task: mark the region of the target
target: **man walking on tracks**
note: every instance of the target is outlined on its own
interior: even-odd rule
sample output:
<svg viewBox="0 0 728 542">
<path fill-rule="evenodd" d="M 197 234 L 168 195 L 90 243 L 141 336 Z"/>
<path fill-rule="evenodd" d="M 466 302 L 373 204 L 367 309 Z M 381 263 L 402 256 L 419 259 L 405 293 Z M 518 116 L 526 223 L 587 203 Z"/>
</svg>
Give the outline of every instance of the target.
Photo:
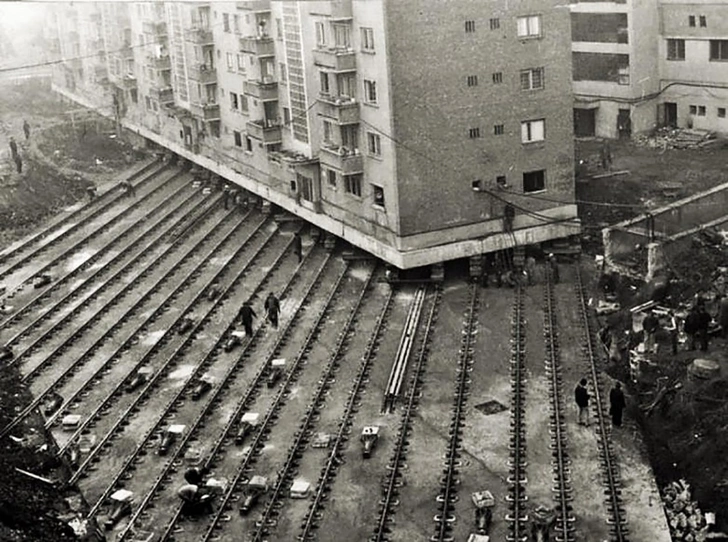
<svg viewBox="0 0 728 542">
<path fill-rule="evenodd" d="M 293 249 L 294 253 L 297 257 L 299 264 L 302 260 L 302 240 L 300 234 L 300 232 L 296 232 L 294 236 L 293 243 Z"/>
<path fill-rule="evenodd" d="M 584 425 L 588 426 L 588 419 L 589 393 L 587 389 L 587 380 L 583 377 L 575 389 L 575 401 L 578 408 L 578 421 L 579 425 Z"/>
<path fill-rule="evenodd" d="M 621 388 L 621 382 L 616 382 L 610 393 L 610 414 L 612 418 L 612 423 L 614 427 L 621 427 L 622 423 L 622 416 L 626 403 L 624 394 Z"/>
<path fill-rule="evenodd" d="M 14 161 L 16 166 L 16 169 L 18 174 L 22 173 L 22 160 L 20 156 L 19 155 L 15 155 L 14 157 Z"/>
<path fill-rule="evenodd" d="M 280 304 L 278 299 L 271 291 L 266 298 L 264 306 L 266 310 L 267 316 L 268 321 L 272 324 L 274 328 L 278 329 L 278 319 L 280 311 Z"/>
<path fill-rule="evenodd" d="M 245 329 L 246 336 L 251 337 L 253 334 L 253 319 L 258 316 L 253 309 L 248 301 L 245 301 L 239 311 L 238 316 Z"/>
<path fill-rule="evenodd" d="M 548 263 L 551 270 L 551 274 L 554 284 L 558 284 L 560 281 L 560 274 L 558 264 L 555 255 L 551 253 L 548 258 Z"/>
<path fill-rule="evenodd" d="M 9 144 L 10 149 L 13 160 L 15 160 L 18 155 L 18 147 L 14 137 L 10 137 Z"/>
<path fill-rule="evenodd" d="M 30 130 L 31 132 L 30 126 L 27 120 L 24 120 L 23 125 L 23 129 L 25 136 L 26 141 L 28 141 L 30 137 Z"/>
</svg>

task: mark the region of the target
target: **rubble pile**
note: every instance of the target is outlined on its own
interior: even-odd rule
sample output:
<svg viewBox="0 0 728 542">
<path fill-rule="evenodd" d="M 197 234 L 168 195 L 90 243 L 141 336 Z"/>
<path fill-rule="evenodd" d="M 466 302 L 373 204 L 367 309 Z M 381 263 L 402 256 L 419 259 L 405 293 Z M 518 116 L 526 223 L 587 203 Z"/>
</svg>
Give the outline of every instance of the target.
<svg viewBox="0 0 728 542">
<path fill-rule="evenodd" d="M 663 491 L 663 501 L 673 541 L 700 542 L 706 540 L 708 528 L 705 516 L 696 502 L 691 499 L 690 487 L 683 479 L 667 485 Z"/>
<path fill-rule="evenodd" d="M 635 137 L 634 141 L 637 146 L 662 149 L 692 149 L 719 146 L 723 145 L 725 141 L 721 139 L 717 139 L 715 133 L 707 130 L 694 129 L 664 128 L 660 128 L 651 135 L 640 135 Z"/>
<path fill-rule="evenodd" d="M 672 258 L 670 264 L 676 275 L 683 280 L 688 282 L 698 290 L 716 290 L 725 292 L 726 273 L 728 272 L 728 231 L 719 230 L 714 227 L 703 231 L 693 237 L 689 251 L 682 257 Z"/>
</svg>

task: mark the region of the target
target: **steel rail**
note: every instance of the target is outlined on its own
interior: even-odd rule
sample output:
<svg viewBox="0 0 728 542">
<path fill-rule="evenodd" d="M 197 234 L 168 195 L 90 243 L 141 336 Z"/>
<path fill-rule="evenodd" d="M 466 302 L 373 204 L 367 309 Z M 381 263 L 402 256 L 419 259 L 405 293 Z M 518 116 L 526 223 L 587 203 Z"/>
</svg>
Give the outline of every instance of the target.
<svg viewBox="0 0 728 542">
<path fill-rule="evenodd" d="M 469 285 L 470 299 L 463 326 L 458 362 L 457 379 L 449 437 L 449 442 L 441 485 L 440 493 L 437 498 L 439 512 L 434 518 L 436 525 L 435 534 L 429 539 L 433 542 L 453 542 L 451 523 L 455 521 L 453 506 L 458 501 L 457 490 L 459 470 L 458 471 L 462 437 L 463 418 L 470 381 L 469 374 L 473 360 L 473 342 L 475 334 L 476 316 L 478 308 L 479 287 L 473 283 Z"/>
</svg>

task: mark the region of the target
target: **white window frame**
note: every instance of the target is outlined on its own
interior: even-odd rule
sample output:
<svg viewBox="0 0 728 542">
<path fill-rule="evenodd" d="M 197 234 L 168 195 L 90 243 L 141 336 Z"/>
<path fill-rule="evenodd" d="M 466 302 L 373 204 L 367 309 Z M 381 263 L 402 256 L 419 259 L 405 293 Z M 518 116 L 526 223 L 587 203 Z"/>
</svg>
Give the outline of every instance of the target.
<svg viewBox="0 0 728 542">
<path fill-rule="evenodd" d="M 545 119 L 532 119 L 534 120 L 523 121 L 521 124 L 521 141 L 525 144 L 541 142 L 545 140 Z"/>
<path fill-rule="evenodd" d="M 386 207 L 386 201 L 383 186 L 371 183 L 372 191 L 373 205 L 378 208 L 384 210 Z M 381 202 L 377 202 L 377 197 L 376 195 L 378 191 L 381 195 Z"/>
<path fill-rule="evenodd" d="M 319 48 L 327 46 L 326 34 L 326 30 L 325 23 L 321 21 L 316 21 L 315 26 L 316 46 Z"/>
<path fill-rule="evenodd" d="M 370 131 L 367 131 L 367 146 L 369 156 L 381 157 L 381 137 L 380 135 Z"/>
<path fill-rule="evenodd" d="M 538 68 L 532 68 L 521 70 L 520 74 L 521 90 L 524 91 L 530 91 L 543 90 L 545 85 L 544 82 L 544 68 L 540 67 Z M 534 74 L 539 72 L 540 76 L 540 86 L 534 86 Z M 523 84 L 525 74 L 528 78 L 528 84 L 525 88 Z"/>
<path fill-rule="evenodd" d="M 530 15 L 519 17 L 517 17 L 517 36 L 522 39 L 537 38 L 542 37 L 542 18 L 540 14 Z"/>
<path fill-rule="evenodd" d="M 361 50 L 370 53 L 375 52 L 374 35 L 374 31 L 372 27 L 360 27 L 361 41 Z"/>
<path fill-rule="evenodd" d="M 226 56 L 227 70 L 230 72 L 234 71 L 234 58 L 233 53 L 227 51 Z"/>
<path fill-rule="evenodd" d="M 365 79 L 363 82 L 364 92 L 364 102 L 371 105 L 376 105 L 378 102 L 377 90 L 376 85 L 376 81 L 374 80 Z"/>
</svg>

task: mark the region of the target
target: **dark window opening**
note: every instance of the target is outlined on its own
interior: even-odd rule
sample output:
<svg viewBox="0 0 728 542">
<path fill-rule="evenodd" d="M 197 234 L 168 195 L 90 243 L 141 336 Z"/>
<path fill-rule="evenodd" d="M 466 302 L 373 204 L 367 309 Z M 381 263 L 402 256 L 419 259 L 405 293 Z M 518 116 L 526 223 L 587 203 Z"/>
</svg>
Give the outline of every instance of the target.
<svg viewBox="0 0 728 542">
<path fill-rule="evenodd" d="M 383 187 L 375 185 L 372 185 L 373 191 L 373 204 L 385 208 L 385 201 Z"/>
<path fill-rule="evenodd" d="M 235 146 L 240 147 L 242 146 L 242 139 L 241 132 L 237 131 L 233 131 L 234 140 Z"/>
<path fill-rule="evenodd" d="M 629 55 L 625 54 L 597 53 L 590 53 L 572 52 L 573 64 L 573 76 L 575 81 L 603 81 L 624 84 L 629 84 Z"/>
<path fill-rule="evenodd" d="M 685 39 L 667 39 L 667 60 L 685 60 Z"/>
<path fill-rule="evenodd" d="M 496 177 L 496 184 L 498 188 L 503 189 L 507 188 L 507 177 L 503 175 Z"/>
<path fill-rule="evenodd" d="M 702 16 L 702 14 L 699 18 L 699 23 L 700 27 L 707 27 L 707 21 L 706 16 Z"/>
<path fill-rule="evenodd" d="M 494 84 L 501 84 L 503 81 L 503 76 L 502 72 L 496 72 L 492 74 L 492 79 Z"/>
<path fill-rule="evenodd" d="M 504 125 L 502 124 L 496 124 L 498 125 L 494 125 L 494 135 L 503 135 L 504 133 Z"/>
<path fill-rule="evenodd" d="M 248 136 L 245 137 L 246 150 L 249 152 L 253 152 L 253 143 L 252 139 Z"/>
<path fill-rule="evenodd" d="M 539 171 L 523 172 L 523 193 L 529 193 L 541 191 L 545 189 L 545 170 L 537 170 Z"/>
<path fill-rule="evenodd" d="M 491 30 L 495 30 L 500 28 L 500 22 L 499 18 L 491 18 L 490 21 L 490 28 Z"/>
<path fill-rule="evenodd" d="M 696 18 L 694 15 L 690 15 L 688 18 L 688 22 L 690 27 L 695 27 L 696 25 Z"/>
<path fill-rule="evenodd" d="M 710 40 L 710 61 L 724 61 L 728 60 L 728 40 Z"/>
<path fill-rule="evenodd" d="M 472 190 L 475 191 L 481 191 L 482 187 L 482 181 L 480 180 L 473 180 L 471 184 Z"/>
<path fill-rule="evenodd" d="M 571 13 L 572 41 L 579 42 L 620 43 L 628 44 L 628 17 L 626 13 Z"/>
<path fill-rule="evenodd" d="M 473 87 L 478 85 L 478 76 L 476 75 L 471 75 L 467 76 L 467 86 L 469 87 Z"/>
<path fill-rule="evenodd" d="M 470 33 L 475 32 L 475 21 L 473 20 L 467 20 L 469 21 L 465 21 L 465 31 L 466 33 Z"/>
<path fill-rule="evenodd" d="M 470 128 L 469 131 L 469 138 L 472 139 L 480 138 L 481 137 L 480 132 L 480 128 Z"/>
<path fill-rule="evenodd" d="M 726 116 L 726 108 L 719 107 L 718 109 L 717 107 L 717 116 L 720 118 L 725 118 Z"/>
</svg>

